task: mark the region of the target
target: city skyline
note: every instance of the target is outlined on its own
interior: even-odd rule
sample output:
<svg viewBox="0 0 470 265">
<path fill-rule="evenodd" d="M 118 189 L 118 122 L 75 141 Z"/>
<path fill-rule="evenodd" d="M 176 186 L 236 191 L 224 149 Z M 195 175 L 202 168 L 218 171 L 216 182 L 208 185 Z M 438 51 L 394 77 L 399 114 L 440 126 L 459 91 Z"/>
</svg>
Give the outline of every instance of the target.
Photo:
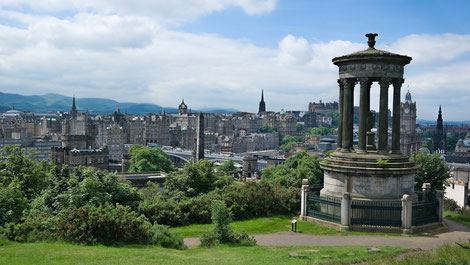
<svg viewBox="0 0 470 265">
<path fill-rule="evenodd" d="M 308 102 L 337 101 L 337 67 L 331 63 L 331 58 L 367 48 L 365 32 L 378 32 L 376 48 L 413 57 L 411 64 L 407 66 L 402 94 L 402 101 L 408 88 L 416 102 L 419 119 L 435 120 L 438 108 L 442 104 L 444 120 L 469 120 L 467 114 L 470 46 L 469 21 L 465 17 L 470 6 L 464 1 L 445 1 L 409 2 L 363 1 L 338 1 L 332 2 L 312 1 L 204 1 L 188 4 L 184 1 L 138 2 L 128 3 L 101 1 L 34 1 L 3 1 L 0 11 L 0 26 L 3 32 L 0 43 L 2 92 L 28 95 L 54 93 L 68 96 L 108 98 L 122 102 L 152 103 L 166 107 L 176 107 L 184 97 L 193 109 L 210 108 L 230 108 L 256 113 L 262 88 L 265 94 L 266 110 L 273 111 L 306 109 Z M 371 93 L 378 93 L 378 87 L 374 86 Z M 377 109 L 378 102 L 372 102 L 372 108 Z"/>
</svg>

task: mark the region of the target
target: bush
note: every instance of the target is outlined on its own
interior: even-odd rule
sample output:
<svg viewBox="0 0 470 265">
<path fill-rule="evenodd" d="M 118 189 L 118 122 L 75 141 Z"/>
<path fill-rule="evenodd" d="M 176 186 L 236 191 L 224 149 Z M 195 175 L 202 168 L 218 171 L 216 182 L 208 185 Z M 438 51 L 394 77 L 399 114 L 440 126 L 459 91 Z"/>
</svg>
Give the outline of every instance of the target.
<svg viewBox="0 0 470 265">
<path fill-rule="evenodd" d="M 89 205 L 83 206 L 79 208 L 68 208 L 59 213 L 57 223 L 57 235 L 61 238 L 67 241 L 85 244 L 101 243 L 106 244 L 117 242 L 132 243 L 147 243 L 149 240 L 149 232 L 151 225 L 143 215 L 139 216 L 136 212 L 131 211 L 129 207 L 118 205 L 114 206 L 108 203 L 104 205 L 97 206 Z"/>
<path fill-rule="evenodd" d="M 186 248 L 184 244 L 184 240 L 183 237 L 175 233 L 173 233 L 169 231 L 167 226 L 159 225 L 154 225 L 150 231 L 151 233 L 151 243 L 154 245 L 158 245 L 167 248 L 179 249 L 182 250 Z"/>
<path fill-rule="evenodd" d="M 450 211 L 456 212 L 460 210 L 460 208 L 455 200 L 447 198 L 444 198 L 444 209 Z"/>
<path fill-rule="evenodd" d="M 217 200 L 223 201 L 231 211 L 233 220 L 240 220 L 248 218 L 274 215 L 279 214 L 288 214 L 297 212 L 300 204 L 300 189 L 292 187 L 287 188 L 279 185 L 273 185 L 267 182 L 260 182 L 258 183 L 247 183 L 243 185 L 232 185 L 192 198 L 183 197 L 179 200 L 175 200 L 167 195 L 158 196 L 151 200 L 146 200 L 142 201 L 139 207 L 139 213 L 143 214 L 153 223 L 175 226 L 186 225 L 192 223 L 211 223 L 211 208 L 209 202 Z"/>
<path fill-rule="evenodd" d="M 204 247 L 209 248 L 219 244 L 217 237 L 213 231 L 209 231 L 201 236 L 200 238 L 201 246 Z"/>
<path fill-rule="evenodd" d="M 253 238 L 250 238 L 245 232 L 239 233 L 233 230 L 233 228 L 229 225 L 231 221 L 231 213 L 223 202 L 219 201 L 214 201 L 212 204 L 211 211 L 212 215 L 211 218 L 214 226 L 212 231 L 205 234 L 201 237 L 201 245 L 204 247 L 211 247 L 219 243 L 242 243 L 251 245 L 255 245 L 257 241 Z"/>
<path fill-rule="evenodd" d="M 127 184 L 120 182 L 119 178 L 115 174 L 89 167 L 77 167 L 71 175 L 67 167 L 60 168 L 55 167 L 50 171 L 53 178 L 53 184 L 48 187 L 32 204 L 33 210 L 37 212 L 49 212 L 56 214 L 62 210 L 69 208 L 79 208 L 86 205 L 92 205 L 97 206 L 109 203 L 113 205 L 117 204 L 129 206 L 133 209 L 137 209 L 139 203 L 142 199 L 142 194 L 135 188 Z"/>
<path fill-rule="evenodd" d="M 55 223 L 55 218 L 49 214 L 45 213 L 29 216 L 24 219 L 23 222 L 15 223 L 8 223 L 4 230 L 4 234 L 9 240 L 21 242 L 32 242 L 57 239 L 57 235 L 55 233 L 56 228 Z"/>
</svg>

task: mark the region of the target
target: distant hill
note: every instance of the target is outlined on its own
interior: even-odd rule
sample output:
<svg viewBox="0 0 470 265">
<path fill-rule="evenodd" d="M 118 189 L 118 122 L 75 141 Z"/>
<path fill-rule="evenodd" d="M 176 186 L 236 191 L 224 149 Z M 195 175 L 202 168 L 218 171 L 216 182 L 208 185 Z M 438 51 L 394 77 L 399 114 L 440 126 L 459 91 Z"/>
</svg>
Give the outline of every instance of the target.
<svg viewBox="0 0 470 265">
<path fill-rule="evenodd" d="M 461 125 L 470 124 L 470 121 L 444 121 L 444 126 L 445 124 L 450 125 Z M 433 121 L 417 119 L 417 123 L 423 124 L 425 125 L 436 124 L 436 122 L 435 120 Z"/>
<path fill-rule="evenodd" d="M 7 93 L 0 92 L 0 112 L 3 112 L 12 108 L 33 112 L 62 111 L 66 112 L 70 110 L 73 98 L 57 94 L 52 94 L 25 96 L 17 94 Z M 101 98 L 76 98 L 76 104 L 79 111 L 88 111 L 93 114 L 103 114 L 115 112 L 117 107 L 119 107 L 122 113 L 136 114 L 161 113 L 163 109 L 168 113 L 177 113 L 177 108 L 164 108 L 159 105 L 148 103 L 141 103 L 119 102 L 114 100 Z M 207 109 L 196 110 L 192 110 L 198 112 L 206 112 L 217 113 L 215 112 L 227 113 L 238 112 L 237 110 L 231 109 L 206 108 Z"/>
</svg>

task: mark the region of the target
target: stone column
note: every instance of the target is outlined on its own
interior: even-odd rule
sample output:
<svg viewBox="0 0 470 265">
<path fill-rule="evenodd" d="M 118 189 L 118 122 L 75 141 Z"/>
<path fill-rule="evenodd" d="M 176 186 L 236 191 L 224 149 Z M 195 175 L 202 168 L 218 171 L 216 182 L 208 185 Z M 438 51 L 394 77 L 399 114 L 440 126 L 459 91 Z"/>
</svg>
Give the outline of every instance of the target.
<svg viewBox="0 0 470 265">
<path fill-rule="evenodd" d="M 429 183 L 423 183 L 422 188 L 423 195 L 422 199 L 423 201 L 427 201 L 429 197 L 429 195 L 428 197 L 430 190 L 431 192 L 431 184 Z"/>
<path fill-rule="evenodd" d="M 359 78 L 360 86 L 360 102 L 359 107 L 360 105 L 359 114 L 359 129 L 358 148 L 357 153 L 367 153 L 366 147 L 367 145 L 366 137 L 367 127 L 368 112 L 369 112 L 368 108 L 371 103 L 367 104 L 368 98 L 368 91 L 370 88 L 371 83 L 368 78 Z"/>
<path fill-rule="evenodd" d="M 351 152 L 353 145 L 353 138 L 352 140 L 353 132 L 353 106 L 354 96 L 353 98 L 355 80 L 349 78 L 347 79 L 341 79 L 340 81 L 343 85 L 344 94 L 343 99 L 343 106 L 342 113 L 343 111 L 342 120 L 342 145 L 341 152 Z"/>
<path fill-rule="evenodd" d="M 413 198 L 411 195 L 405 194 L 404 194 L 402 198 L 402 233 L 405 234 L 412 234 L 412 202 Z"/>
<path fill-rule="evenodd" d="M 438 222 L 443 222 L 444 204 L 444 191 L 442 190 L 436 190 L 436 199 L 437 199 L 439 203 L 438 210 Z"/>
<path fill-rule="evenodd" d="M 341 223 L 340 230 L 343 231 L 348 231 L 350 230 L 351 218 L 351 197 L 349 192 L 344 192 L 342 196 L 341 205 Z"/>
<path fill-rule="evenodd" d="M 392 132 L 392 154 L 401 154 L 400 147 L 400 110 L 401 106 L 400 99 L 400 93 L 402 84 L 404 80 L 402 79 L 395 79 L 393 82 L 394 89 L 393 96 L 393 109 Z"/>
<path fill-rule="evenodd" d="M 388 143 L 388 89 L 391 81 L 390 78 L 383 78 L 379 81 L 380 87 L 380 94 L 379 121 L 378 136 L 379 140 L 378 145 L 378 154 L 388 154 L 387 141 Z"/>
<path fill-rule="evenodd" d="M 303 217 L 307 216 L 307 208 L 308 200 L 307 200 L 309 189 L 309 181 L 308 179 L 304 179 L 302 180 L 301 195 L 301 217 Z"/>
<path fill-rule="evenodd" d="M 342 146 L 342 130 L 343 126 L 342 125 L 342 121 L 344 98 L 344 92 L 343 85 L 340 79 L 338 79 L 339 89 L 339 96 L 338 115 L 338 122 L 337 145 L 337 149 L 338 151 L 341 150 Z"/>
</svg>

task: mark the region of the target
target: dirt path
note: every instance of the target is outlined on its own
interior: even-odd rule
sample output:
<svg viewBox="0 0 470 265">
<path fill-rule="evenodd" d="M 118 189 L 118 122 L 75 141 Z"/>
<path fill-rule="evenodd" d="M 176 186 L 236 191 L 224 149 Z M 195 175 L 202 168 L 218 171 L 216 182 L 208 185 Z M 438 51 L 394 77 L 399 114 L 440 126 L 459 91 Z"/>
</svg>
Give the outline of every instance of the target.
<svg viewBox="0 0 470 265">
<path fill-rule="evenodd" d="M 411 237 L 401 236 L 328 236 L 313 235 L 290 232 L 280 232 L 272 234 L 265 234 L 253 235 L 257 241 L 257 244 L 263 246 L 391 246 L 411 248 L 431 249 L 443 245 L 470 239 L 470 227 L 469 227 L 446 218 L 444 221 L 448 228 L 447 231 L 435 235 Z M 200 244 L 199 238 L 185 238 L 184 241 L 188 247 L 193 247 Z"/>
</svg>

